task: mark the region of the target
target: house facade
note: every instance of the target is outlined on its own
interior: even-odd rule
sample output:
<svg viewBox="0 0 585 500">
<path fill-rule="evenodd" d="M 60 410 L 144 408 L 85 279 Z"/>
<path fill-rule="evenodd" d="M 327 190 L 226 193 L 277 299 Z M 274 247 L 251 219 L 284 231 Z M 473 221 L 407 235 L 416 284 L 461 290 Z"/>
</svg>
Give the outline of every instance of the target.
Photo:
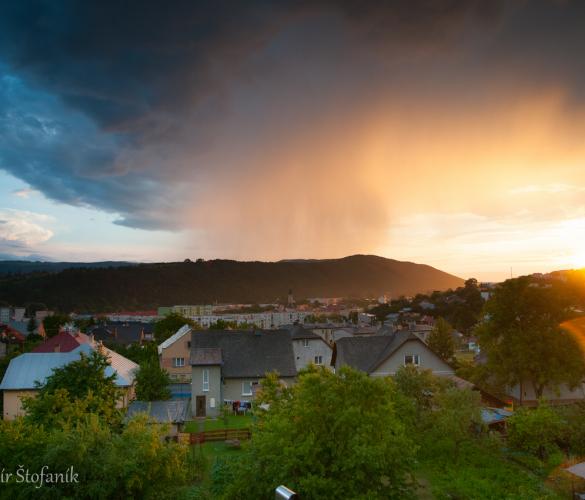
<svg viewBox="0 0 585 500">
<path fill-rule="evenodd" d="M 350 337 L 342 338 L 335 343 L 332 364 L 337 370 L 343 366 L 348 366 L 365 372 L 372 376 L 390 376 L 395 374 L 400 367 L 410 365 L 429 370 L 435 375 L 448 376 L 453 376 L 455 372 L 452 367 L 445 362 L 438 356 L 417 336 L 412 332 L 398 330 L 392 334 L 367 337 Z"/>
<path fill-rule="evenodd" d="M 572 389 L 566 385 L 561 385 L 558 389 L 548 388 L 544 389 L 543 396 L 549 404 L 556 405 L 563 405 L 576 403 L 585 401 L 585 381 L 579 386 Z M 529 382 L 524 382 L 509 389 L 507 393 L 510 397 L 515 405 L 522 406 L 536 407 L 538 404 L 538 399 L 533 384 Z"/>
<path fill-rule="evenodd" d="M 158 346 L 159 365 L 168 372 L 172 382 L 170 386 L 171 395 L 172 399 L 191 399 L 191 385 L 192 371 L 190 363 L 191 338 L 192 330 L 189 325 L 184 325 L 173 335 L 159 345 Z"/>
<path fill-rule="evenodd" d="M 320 365 L 330 367 L 333 349 L 322 337 L 311 331 L 304 328 L 300 325 L 294 325 L 291 330 L 291 339 L 293 350 L 296 370 L 299 371 L 305 368 L 311 364 Z"/>
<path fill-rule="evenodd" d="M 269 372 L 277 371 L 285 384 L 293 384 L 297 373 L 290 331 L 286 330 L 218 330 L 216 331 L 199 331 L 191 335 L 191 357 L 190 361 L 192 372 L 191 395 L 192 413 L 194 417 L 218 416 L 224 404 L 230 405 L 235 402 L 250 403 L 254 400 L 261 379 Z"/>
</svg>

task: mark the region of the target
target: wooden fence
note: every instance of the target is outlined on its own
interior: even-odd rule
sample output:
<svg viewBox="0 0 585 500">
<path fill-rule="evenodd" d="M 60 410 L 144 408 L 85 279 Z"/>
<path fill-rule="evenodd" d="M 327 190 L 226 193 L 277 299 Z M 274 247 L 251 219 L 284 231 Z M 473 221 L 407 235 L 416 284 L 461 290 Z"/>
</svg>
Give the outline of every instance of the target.
<svg viewBox="0 0 585 500">
<path fill-rule="evenodd" d="M 248 428 L 242 428 L 240 429 L 223 429 L 208 431 L 197 433 L 190 433 L 189 443 L 193 444 L 216 441 L 245 440 L 250 439 L 251 433 Z"/>
</svg>

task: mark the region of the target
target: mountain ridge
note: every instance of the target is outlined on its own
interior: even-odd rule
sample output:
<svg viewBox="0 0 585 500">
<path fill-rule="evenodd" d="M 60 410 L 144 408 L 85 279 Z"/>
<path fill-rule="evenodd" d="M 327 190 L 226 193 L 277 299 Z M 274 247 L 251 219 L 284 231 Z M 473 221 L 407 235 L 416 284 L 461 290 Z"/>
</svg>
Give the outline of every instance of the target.
<svg viewBox="0 0 585 500">
<path fill-rule="evenodd" d="M 144 263 L 117 266 L 93 267 L 88 263 L 56 272 L 40 272 L 0 277 L 0 300 L 13 304 L 23 304 L 29 302 L 43 302 L 49 307 L 64 311 L 86 311 L 99 312 L 153 308 L 162 305 L 226 302 L 241 303 L 265 303 L 285 298 L 289 288 L 298 298 L 317 297 L 376 297 L 386 293 L 394 297 L 463 286 L 463 279 L 424 264 L 400 261 L 372 255 L 352 255 L 340 259 L 300 260 L 271 262 L 251 261 L 244 262 L 222 259 L 161 263 Z"/>
</svg>

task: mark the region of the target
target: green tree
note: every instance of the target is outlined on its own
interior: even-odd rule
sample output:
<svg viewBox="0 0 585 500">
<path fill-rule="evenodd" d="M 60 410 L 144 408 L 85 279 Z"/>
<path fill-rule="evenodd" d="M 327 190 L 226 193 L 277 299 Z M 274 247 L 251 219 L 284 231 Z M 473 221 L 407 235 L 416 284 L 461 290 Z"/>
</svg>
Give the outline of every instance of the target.
<svg viewBox="0 0 585 500">
<path fill-rule="evenodd" d="M 508 421 L 508 440 L 511 447 L 515 449 L 528 452 L 536 455 L 539 459 L 544 460 L 554 451 L 558 451 L 557 442 L 561 439 L 563 432 L 563 421 L 557 412 L 556 412 L 545 403 L 541 403 L 536 409 L 524 408 L 519 409 Z"/>
<path fill-rule="evenodd" d="M 451 456 L 456 464 L 460 460 L 463 444 L 472 443 L 474 437 L 482 427 L 481 410 L 481 397 L 479 392 L 468 389 L 461 389 L 454 386 L 446 390 L 437 392 L 433 398 L 433 411 L 428 416 L 427 444 L 424 448 L 428 450 L 433 446 L 442 448 L 441 453 L 434 452 L 439 456 L 446 454 Z"/>
<path fill-rule="evenodd" d="M 45 317 L 43 320 L 43 324 L 46 334 L 48 338 L 52 337 L 58 334 L 62 326 L 63 326 L 71 321 L 71 319 L 68 315 L 58 314 L 53 314 L 55 315 Z"/>
<path fill-rule="evenodd" d="M 136 399 L 140 401 L 147 401 L 166 400 L 170 399 L 171 395 L 169 387 L 171 380 L 168 372 L 160 367 L 157 360 L 150 360 L 141 364 L 136 374 Z"/>
<path fill-rule="evenodd" d="M 405 418 L 409 418 L 409 422 L 419 430 L 422 423 L 424 414 L 432 409 L 433 401 L 433 397 L 438 393 L 444 391 L 453 384 L 448 379 L 434 376 L 431 370 L 423 370 L 411 365 L 407 365 L 399 368 L 393 378 L 398 391 L 406 400 L 402 401 L 403 409 L 401 413 Z"/>
<path fill-rule="evenodd" d="M 80 359 L 58 368 L 54 369 L 52 375 L 47 378 L 44 384 L 39 386 L 39 391 L 36 397 L 27 398 L 22 401 L 27 414 L 26 419 L 34 423 L 59 426 L 64 421 L 76 420 L 86 414 L 96 414 L 106 422 L 115 425 L 119 424 L 122 415 L 116 406 L 122 392 L 115 384 L 116 377 L 115 372 L 107 376 L 106 371 L 109 366 L 107 358 L 96 350 L 88 355 L 80 352 Z"/>
<path fill-rule="evenodd" d="M 74 324 L 80 331 L 86 333 L 89 328 L 95 325 L 96 325 L 96 321 L 94 317 L 93 316 L 89 318 L 79 318 L 75 319 Z"/>
<path fill-rule="evenodd" d="M 436 322 L 428 338 L 428 344 L 431 349 L 432 350 L 445 361 L 449 361 L 453 358 L 455 350 L 455 344 L 453 338 L 453 328 L 446 320 L 440 317 Z"/>
<path fill-rule="evenodd" d="M 27 324 L 27 330 L 28 334 L 34 334 L 34 333 L 36 330 L 38 325 L 36 320 L 34 317 L 30 317 L 30 318 Z"/>
<path fill-rule="evenodd" d="M 233 474 L 222 474 L 227 483 L 221 492 L 225 498 L 273 498 L 274 485 L 287 484 L 305 498 L 394 498 L 411 496 L 410 477 L 416 447 L 406 435 L 404 426 L 395 408 L 396 391 L 391 378 L 369 378 L 366 374 L 344 367 L 336 375 L 323 368 L 313 367 L 301 373 L 297 384 L 289 388 L 274 390 L 274 380 L 270 381 L 271 402 L 269 411 L 260 415 L 249 446 Z"/>
<path fill-rule="evenodd" d="M 118 433 L 95 415 L 85 415 L 85 418 L 59 428 L 47 428 L 23 419 L 8 422 L 0 420 L 0 452 L 3 467 L 12 472 L 23 466 L 32 473 L 41 471 L 43 466 L 48 467 L 48 472 L 65 472 L 72 467 L 78 482 L 63 482 L 45 483 L 39 489 L 35 483 L 18 483 L 14 481 L 2 484 L 1 498 L 90 498 L 100 500 L 138 498 L 177 498 L 179 489 L 187 482 L 187 449 L 185 445 L 165 442 L 162 428 L 157 425 L 150 425 L 144 417 L 133 418 Z"/>
<path fill-rule="evenodd" d="M 563 293 L 554 286 L 546 287 L 531 282 L 530 278 L 525 277 L 506 281 L 496 289 L 491 300 L 486 303 L 484 321 L 476 330 L 482 350 L 487 355 L 487 368 L 500 386 L 514 386 L 521 383 L 530 383 L 535 391 L 537 398 L 541 399 L 545 388 L 556 389 L 563 384 L 573 388 L 579 385 L 585 376 L 585 356 L 578 343 L 560 324 L 571 315 L 570 304 Z"/>
<path fill-rule="evenodd" d="M 111 350 L 116 352 L 140 365 L 150 361 L 158 362 L 158 357 L 157 344 L 154 342 L 145 342 L 142 344 L 133 343 L 128 345 L 120 344 L 116 342 L 104 342 L 104 346 Z"/>
<path fill-rule="evenodd" d="M 195 328 L 195 323 L 191 320 L 177 313 L 172 313 L 154 323 L 154 336 L 159 344 L 177 332 L 182 326 L 187 325 Z"/>
</svg>

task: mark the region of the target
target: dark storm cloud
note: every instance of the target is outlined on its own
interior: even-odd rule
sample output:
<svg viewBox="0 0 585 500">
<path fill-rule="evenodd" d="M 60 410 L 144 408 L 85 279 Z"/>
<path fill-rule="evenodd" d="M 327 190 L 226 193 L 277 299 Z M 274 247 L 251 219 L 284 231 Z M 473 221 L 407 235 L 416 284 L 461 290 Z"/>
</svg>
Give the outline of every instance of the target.
<svg viewBox="0 0 585 500">
<path fill-rule="evenodd" d="M 501 2 L 492 0 L 328 1 L 175 1 L 171 2 L 125 1 L 40 1 L 2 1 L 0 13 L 0 79 L 0 166 L 55 200 L 75 205 L 87 205 L 121 214 L 119 223 L 142 228 L 179 228 L 187 224 L 180 215 L 186 205 L 196 203 L 198 190 L 220 183 L 208 156 L 227 147 L 226 136 L 220 141 L 221 116 L 229 115 L 238 87 L 256 78 L 262 80 L 290 65 L 303 70 L 302 61 L 311 59 L 311 48 L 323 56 L 314 65 L 315 80 L 306 85 L 317 101 L 335 85 L 356 84 L 347 91 L 348 96 L 369 85 L 360 81 L 360 74 L 371 77 L 359 56 L 409 59 L 411 52 L 440 53 L 480 39 L 477 30 L 501 34 L 504 43 L 493 40 L 484 51 L 484 58 L 505 58 L 508 47 L 520 47 L 513 60 L 525 61 L 529 71 L 538 74 L 545 65 L 537 53 L 545 49 L 547 60 L 570 81 L 582 68 L 583 30 L 583 3 Z M 334 69 L 340 73 L 329 79 L 318 74 L 322 66 L 327 72 L 330 51 L 320 48 L 329 42 L 329 32 L 311 24 L 336 26 L 342 48 Z M 243 136 L 258 125 L 258 107 L 251 106 L 248 116 L 233 125 Z M 268 92 L 260 91 L 255 95 L 245 94 L 247 102 L 238 101 L 238 107 L 263 100 Z M 541 29 L 549 11 L 555 12 L 557 28 Z M 251 149 L 263 149 L 265 138 L 250 138 Z M 290 85 L 289 77 L 275 83 L 275 87 Z M 303 41 L 303 25 L 314 36 Z M 432 78 L 452 78 L 439 72 Z M 342 68 L 357 61 L 356 68 Z"/>
<path fill-rule="evenodd" d="M 177 1 L 166 3 L 136 0 L 124 1 L 77 2 L 73 1 L 4 2 L 0 10 L 0 45 L 2 57 L 20 74 L 30 77 L 33 82 L 62 97 L 75 108 L 84 110 L 102 126 L 126 130 L 142 127 L 144 117 L 157 112 L 176 111 L 213 92 L 226 83 L 213 75 L 212 66 L 219 63 L 226 72 L 265 43 L 284 26 L 325 12 L 338 13 L 359 33 L 370 40 L 403 41 L 438 44 L 461 30 L 470 17 L 477 21 L 491 20 L 498 16 L 500 2 L 492 0 L 457 0 L 371 1 L 347 0 L 288 1 L 257 0 L 250 2 L 214 0 L 205 2 Z"/>
</svg>

